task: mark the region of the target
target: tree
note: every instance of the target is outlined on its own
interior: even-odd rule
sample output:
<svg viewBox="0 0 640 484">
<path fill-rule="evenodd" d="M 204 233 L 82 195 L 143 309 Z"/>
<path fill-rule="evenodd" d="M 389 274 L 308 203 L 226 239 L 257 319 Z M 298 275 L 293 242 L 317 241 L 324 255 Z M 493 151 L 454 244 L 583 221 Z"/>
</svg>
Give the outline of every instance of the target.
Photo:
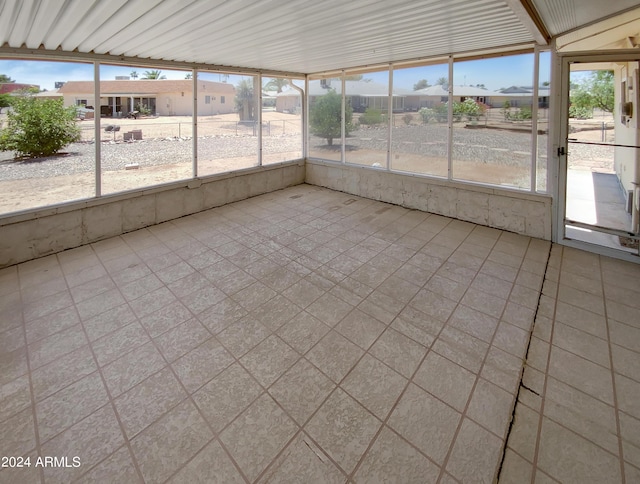
<svg viewBox="0 0 640 484">
<path fill-rule="evenodd" d="M 571 105 L 579 109 L 592 109 L 597 108 L 607 112 L 612 113 L 614 109 L 614 73 L 610 70 L 600 70 L 591 72 L 590 76 L 579 83 L 572 91 L 571 96 Z"/>
<path fill-rule="evenodd" d="M 288 86 L 290 84 L 289 83 L 288 79 L 278 78 L 272 78 L 266 85 L 265 83 L 264 89 L 272 91 L 276 89 L 277 93 L 281 93 L 284 87 Z"/>
<path fill-rule="evenodd" d="M 15 81 L 15 80 L 4 74 L 0 74 L 0 83 L 14 83 Z"/>
<path fill-rule="evenodd" d="M 345 78 L 346 81 L 358 81 L 363 80 L 363 74 L 353 74 L 351 75 L 346 75 Z"/>
<path fill-rule="evenodd" d="M 141 79 L 152 80 L 166 79 L 166 75 L 161 75 L 161 71 L 159 70 L 152 70 L 150 71 L 146 71 L 142 74 L 145 76 Z"/>
<path fill-rule="evenodd" d="M 419 80 L 415 85 L 414 83 L 413 90 L 415 91 L 429 87 L 431 87 L 426 79 L 421 79 L 423 80 Z"/>
<path fill-rule="evenodd" d="M 192 79 L 192 73 L 188 73 L 185 75 L 185 79 L 189 80 Z"/>
<path fill-rule="evenodd" d="M 137 71 L 133 70 L 130 74 L 130 77 L 135 80 L 138 78 L 138 74 Z"/>
<path fill-rule="evenodd" d="M 436 85 L 447 86 L 448 86 L 448 79 L 444 77 L 437 78 Z"/>
<path fill-rule="evenodd" d="M 239 115 L 241 121 L 253 121 L 255 118 L 255 105 L 254 98 L 253 79 L 242 79 L 236 87 L 235 107 Z"/>
<path fill-rule="evenodd" d="M 309 119 L 310 132 L 314 135 L 327 139 L 328 146 L 333 146 L 333 138 L 341 138 L 341 125 L 342 97 L 335 92 L 332 88 L 324 95 L 318 98 L 310 108 Z M 353 110 L 348 103 L 345 108 L 345 137 L 353 129 L 352 120 Z"/>
<path fill-rule="evenodd" d="M 41 99 L 26 95 L 15 97 L 10 101 L 12 109 L 7 115 L 7 127 L 0 132 L 0 151 L 14 151 L 17 157 L 29 157 L 34 158 L 53 155 L 65 146 L 80 139 L 80 129 L 76 122 L 76 110 L 74 106 L 64 107 L 62 99 Z"/>
</svg>

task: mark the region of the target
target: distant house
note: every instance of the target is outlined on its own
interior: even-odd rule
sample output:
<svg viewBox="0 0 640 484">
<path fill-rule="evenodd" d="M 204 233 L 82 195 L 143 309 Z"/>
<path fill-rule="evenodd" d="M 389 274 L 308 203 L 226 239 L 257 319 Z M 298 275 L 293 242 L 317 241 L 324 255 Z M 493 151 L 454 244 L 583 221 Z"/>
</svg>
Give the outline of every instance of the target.
<svg viewBox="0 0 640 484">
<path fill-rule="evenodd" d="M 500 90 L 500 93 L 506 97 L 512 107 L 531 106 L 533 97 L 533 86 L 511 86 L 511 87 Z M 550 88 L 547 86 L 540 86 L 538 89 L 538 106 L 541 108 L 547 108 L 549 105 L 549 96 Z"/>
<path fill-rule="evenodd" d="M 504 94 L 473 86 L 453 86 L 453 102 L 463 102 L 467 99 L 472 99 L 477 102 L 493 107 L 501 106 L 505 99 Z M 424 107 L 432 107 L 439 104 L 448 102 L 448 87 L 440 85 L 436 85 L 419 90 L 413 91 L 407 102 L 412 109 L 418 109 Z"/>
<path fill-rule="evenodd" d="M 139 110 L 139 106 L 149 109 L 152 114 L 165 116 L 178 115 L 191 115 L 193 111 L 193 80 L 109 80 L 100 82 L 100 100 L 99 107 L 101 116 L 112 117 L 122 117 L 133 111 Z M 198 80 L 198 115 L 207 115 L 224 114 L 234 112 L 235 87 L 226 83 Z M 94 94 L 94 86 L 93 81 L 68 81 L 59 90 L 63 97 L 65 106 L 77 105 L 91 106 L 97 110 Z"/>
<path fill-rule="evenodd" d="M 345 99 L 351 106 L 354 112 L 363 112 L 368 108 L 387 110 L 389 102 L 388 86 L 383 84 L 365 80 L 345 81 Z M 312 106 L 316 99 L 326 94 L 331 89 L 341 96 L 342 92 L 342 82 L 333 80 L 328 79 L 318 82 L 309 83 L 309 104 Z M 276 110 L 281 112 L 295 110 L 300 104 L 300 94 L 294 89 L 277 94 Z M 405 100 L 413 91 L 399 88 L 393 88 L 392 105 L 394 112 L 406 110 Z"/>
<path fill-rule="evenodd" d="M 18 83 L 0 83 L 0 94 L 6 94 L 21 90 L 35 88 L 38 90 L 40 89 L 38 85 Z"/>
</svg>

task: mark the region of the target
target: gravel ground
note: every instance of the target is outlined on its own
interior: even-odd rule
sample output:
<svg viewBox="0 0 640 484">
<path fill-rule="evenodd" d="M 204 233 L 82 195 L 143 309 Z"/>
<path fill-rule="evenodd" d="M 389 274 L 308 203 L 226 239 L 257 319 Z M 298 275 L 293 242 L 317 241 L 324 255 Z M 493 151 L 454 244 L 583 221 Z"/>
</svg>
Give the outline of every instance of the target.
<svg viewBox="0 0 640 484">
<path fill-rule="evenodd" d="M 531 133 L 492 129 L 474 129 L 454 128 L 454 159 L 487 162 L 493 165 L 514 166 L 528 166 Z M 128 163 L 138 163 L 141 167 L 163 165 L 170 163 L 191 162 L 192 138 L 167 138 L 127 142 L 102 142 L 102 170 L 107 171 L 123 170 Z M 0 152 L 0 180 L 14 180 L 52 177 L 92 172 L 95 167 L 94 154 L 95 148 L 92 142 L 70 144 L 66 149 L 67 154 L 34 160 L 14 161 L 12 152 Z M 424 154 L 435 157 L 446 157 L 448 127 L 439 125 L 397 127 L 393 129 L 393 150 L 398 153 Z M 213 136 L 199 138 L 198 147 L 200 160 L 225 159 L 254 156 L 257 152 L 257 138 L 250 136 Z M 347 140 L 347 149 L 354 154 L 359 150 L 387 152 L 387 130 L 383 128 L 365 128 L 351 133 Z M 263 153 L 294 152 L 300 150 L 300 138 L 296 135 L 263 136 Z M 572 158 L 587 159 L 612 159 L 612 148 L 597 146 L 571 145 Z M 310 151 L 318 157 L 326 147 L 326 139 L 311 137 Z M 331 151 L 339 150 L 335 145 Z"/>
</svg>

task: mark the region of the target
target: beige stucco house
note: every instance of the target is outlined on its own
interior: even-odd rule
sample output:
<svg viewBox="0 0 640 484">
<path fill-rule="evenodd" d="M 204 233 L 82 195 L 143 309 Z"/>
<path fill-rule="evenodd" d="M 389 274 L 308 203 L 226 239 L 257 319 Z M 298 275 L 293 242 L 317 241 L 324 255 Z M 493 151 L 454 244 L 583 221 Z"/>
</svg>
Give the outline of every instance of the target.
<svg viewBox="0 0 640 484">
<path fill-rule="evenodd" d="M 193 80 L 108 80 L 100 82 L 100 111 L 103 117 L 122 117 L 135 110 L 141 105 L 150 110 L 152 114 L 164 116 L 181 115 L 191 115 L 193 110 Z M 205 115 L 226 114 L 234 111 L 235 87 L 226 83 L 198 80 L 198 115 Z M 59 90 L 63 97 L 65 106 L 79 105 L 92 106 L 97 109 L 93 91 L 94 87 L 92 81 L 68 81 Z"/>
</svg>

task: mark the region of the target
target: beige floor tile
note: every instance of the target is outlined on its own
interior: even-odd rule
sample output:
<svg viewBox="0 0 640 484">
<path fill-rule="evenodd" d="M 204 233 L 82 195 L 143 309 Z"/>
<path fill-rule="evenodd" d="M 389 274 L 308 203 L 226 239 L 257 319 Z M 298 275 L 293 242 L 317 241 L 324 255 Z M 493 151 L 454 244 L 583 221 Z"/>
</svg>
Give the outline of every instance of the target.
<svg viewBox="0 0 640 484">
<path fill-rule="evenodd" d="M 609 404 L 613 404 L 613 392 L 611 371 L 573 354 L 567 352 L 557 347 L 552 347 L 549 374 L 563 382 L 580 389 L 584 392 Z"/>
<path fill-rule="evenodd" d="M 298 306 L 302 308 L 305 308 L 311 304 L 326 292 L 321 288 L 310 282 L 304 279 L 302 279 L 297 281 L 287 289 L 282 292 L 282 294 Z"/>
<path fill-rule="evenodd" d="M 23 376 L 0 385 L 0 422 L 1 422 L 30 406 L 31 404 L 31 394 L 30 383 L 28 375 Z"/>
<path fill-rule="evenodd" d="M 409 304 L 413 308 L 418 310 L 443 322 L 447 321 L 456 306 L 456 302 L 429 290 L 424 289 L 419 291 Z"/>
<path fill-rule="evenodd" d="M 92 469 L 81 477 L 81 482 L 96 484 L 108 482 L 115 483 L 142 483 L 134 465 L 129 451 L 127 447 L 123 446 Z"/>
<path fill-rule="evenodd" d="M 498 278 L 510 283 L 514 283 L 517 277 L 518 269 L 513 267 L 490 260 L 485 261 L 485 262 L 480 270 L 481 273 L 494 277 Z M 492 257 L 491 255 L 488 257 Z"/>
<path fill-rule="evenodd" d="M 454 280 L 448 277 L 443 276 L 441 272 L 438 272 L 437 274 L 430 278 L 429 282 L 425 285 L 425 289 L 434 293 L 452 300 L 456 302 L 459 302 L 468 288 L 471 278 L 463 280 Z"/>
<path fill-rule="evenodd" d="M 403 334 L 389 327 L 370 349 L 370 353 L 409 379 L 413 374 L 427 351 L 423 345 L 417 343 Z"/>
<path fill-rule="evenodd" d="M 66 290 L 47 296 L 43 297 L 28 303 L 24 304 L 22 309 L 25 322 L 29 322 L 33 320 L 41 318 L 61 309 L 72 306 L 73 302 L 70 292 Z"/>
<path fill-rule="evenodd" d="M 620 375 L 616 375 L 615 378 L 616 388 L 616 392 L 618 400 L 618 407 L 623 411 L 635 417 L 640 419 L 640 383 Z"/>
<path fill-rule="evenodd" d="M 83 321 L 87 320 L 108 310 L 116 307 L 122 305 L 125 301 L 118 289 L 112 289 L 107 291 L 82 301 L 82 302 L 76 304 L 77 311 Z"/>
<path fill-rule="evenodd" d="M 247 315 L 249 313 L 236 302 L 230 298 L 225 298 L 197 315 L 197 319 L 205 325 L 213 334 L 217 334 L 239 319 Z"/>
<path fill-rule="evenodd" d="M 130 389 L 143 380 L 164 367 L 166 363 L 162 356 L 151 341 L 128 353 L 102 368 L 102 372 L 112 397 L 116 397 Z"/>
<path fill-rule="evenodd" d="M 69 482 L 80 475 L 85 471 L 106 458 L 124 444 L 124 439 L 111 405 L 108 404 L 49 441 L 42 446 L 42 456 L 66 456 L 71 459 L 76 456 L 80 458 L 81 467 L 61 469 L 57 468 L 45 468 L 45 482 Z"/>
<path fill-rule="evenodd" d="M 29 345 L 29 353 L 30 367 L 32 371 L 37 368 L 53 361 L 87 344 L 87 340 L 81 325 L 78 324 L 33 343 Z"/>
<path fill-rule="evenodd" d="M 57 311 L 41 318 L 35 319 L 29 322 L 25 326 L 27 342 L 30 344 L 56 333 L 74 326 L 80 322 L 76 309 L 72 306 L 65 308 Z M 9 332 L 3 333 L 3 347 L 7 344 L 6 340 Z M 23 328 L 19 328 L 21 333 Z M 11 349 L 6 350 L 11 352 Z M 22 341 L 21 347 L 24 343 Z"/>
<path fill-rule="evenodd" d="M 335 330 L 365 350 L 367 350 L 385 329 L 385 325 L 372 317 L 356 308 L 339 323 L 336 325 Z"/>
<path fill-rule="evenodd" d="M 302 309 L 286 298 L 281 295 L 277 295 L 254 311 L 256 318 L 271 331 L 277 331 L 280 327 L 302 311 Z"/>
<path fill-rule="evenodd" d="M 196 319 L 190 319 L 154 339 L 158 347 L 167 360 L 171 362 L 184 355 L 211 337 L 211 333 Z"/>
<path fill-rule="evenodd" d="M 216 303 L 222 301 L 226 296 L 224 292 L 213 286 L 209 285 L 193 292 L 181 298 L 181 300 L 186 307 L 194 314 L 199 314 L 212 306 Z"/>
<path fill-rule="evenodd" d="M 89 415 L 108 402 L 108 396 L 99 373 L 94 372 L 36 404 L 36 413 L 38 421 L 38 428 L 41 442 L 45 442 L 56 435 Z"/>
<path fill-rule="evenodd" d="M 142 318 L 153 313 L 177 300 L 176 296 L 171 291 L 165 287 L 160 287 L 160 288 L 136 299 L 130 302 L 130 305 L 137 317 Z"/>
<path fill-rule="evenodd" d="M 502 314 L 504 308 L 506 304 L 506 300 L 499 297 L 488 294 L 480 290 L 469 288 L 465 294 L 461 301 L 462 304 L 473 309 L 481 312 L 494 318 L 499 318 Z"/>
<path fill-rule="evenodd" d="M 434 352 L 430 352 L 427 356 L 414 377 L 413 381 L 427 391 L 450 405 L 462 413 L 465 407 L 475 381 L 475 375 L 467 370 L 441 356 Z"/>
<path fill-rule="evenodd" d="M 531 482 L 533 468 L 532 464 L 521 457 L 510 449 L 506 449 L 504 458 L 497 481 L 503 484 L 519 484 L 522 482 Z"/>
<path fill-rule="evenodd" d="M 25 482 L 34 483 L 40 483 L 41 479 L 40 474 L 41 468 L 35 466 L 34 464 L 37 460 L 38 456 L 36 451 L 33 451 L 23 457 L 30 458 L 31 466 L 0 468 L 0 481 L 8 483 L 21 483 Z"/>
<path fill-rule="evenodd" d="M 557 321 L 554 326 L 553 344 L 575 354 L 607 368 L 610 368 L 609 346 L 606 341 L 596 337 L 588 333 L 578 330 Z"/>
<path fill-rule="evenodd" d="M 230 366 L 215 378 L 205 385 L 193 395 L 193 399 L 215 431 L 220 431 L 247 407 L 262 391 L 262 387 L 237 363 Z"/>
<path fill-rule="evenodd" d="M 16 414 L 4 421 L 0 427 L 0 456 L 21 456 L 36 448 L 36 440 L 34 424 L 33 409 L 29 407 L 24 410 Z"/>
<path fill-rule="evenodd" d="M 260 282 L 257 282 L 239 291 L 232 296 L 233 299 L 244 308 L 249 311 L 254 310 L 277 295 L 275 291 L 266 286 Z"/>
<path fill-rule="evenodd" d="M 322 406 L 305 427 L 306 432 L 338 463 L 345 472 L 351 473 L 381 426 L 381 422 L 340 389 L 337 389 Z"/>
<path fill-rule="evenodd" d="M 637 419 L 628 415 L 623 412 L 619 412 L 620 421 L 620 425 L 624 458 L 628 462 L 640 468 L 640 420 Z"/>
<path fill-rule="evenodd" d="M 203 484 L 214 483 L 221 483 L 239 484 L 245 482 L 239 471 L 233 463 L 218 441 L 214 440 L 203 449 L 176 474 L 167 482 L 178 484 L 183 483 Z"/>
<path fill-rule="evenodd" d="M 172 363 L 172 366 L 181 382 L 190 393 L 194 392 L 217 375 L 234 362 L 233 356 L 214 338 L 210 338 L 199 346 Z"/>
<path fill-rule="evenodd" d="M 175 406 L 188 396 L 184 391 L 169 369 L 166 368 L 148 378 L 114 400 L 119 415 L 127 435 L 130 440 L 141 431 L 152 423 L 167 411 Z"/>
<path fill-rule="evenodd" d="M 635 352 L 614 344 L 611 345 L 614 370 L 618 373 L 625 376 L 636 380 L 636 381 L 640 380 L 637 370 L 640 366 L 640 353 Z"/>
<path fill-rule="evenodd" d="M 479 379 L 470 401 L 467 411 L 467 416 L 484 427 L 500 437 L 504 438 L 508 429 L 511 418 L 514 401 L 514 395 L 503 390 L 497 386 L 482 379 Z"/>
<path fill-rule="evenodd" d="M 405 387 L 407 380 L 376 359 L 366 354 L 347 377 L 341 385 L 342 388 L 380 419 L 384 420 Z"/>
<path fill-rule="evenodd" d="M 595 295 L 561 283 L 558 288 L 558 294 L 557 296 L 559 300 L 597 314 L 604 315 L 604 301 L 601 295 L 600 297 Z"/>
<path fill-rule="evenodd" d="M 310 417 L 334 388 L 335 384 L 312 365 L 304 359 L 301 359 L 291 368 L 270 388 L 269 392 L 282 407 L 301 425 Z"/>
<path fill-rule="evenodd" d="M 482 312 L 461 304 L 455 310 L 449 320 L 449 325 L 470 334 L 479 339 L 486 342 L 490 342 L 496 330 L 498 323 L 497 319 Z"/>
<path fill-rule="evenodd" d="M 353 306 L 346 302 L 328 293 L 325 293 L 308 307 L 306 310 L 320 320 L 331 327 L 332 327 L 339 323 L 353 308 Z"/>
<path fill-rule="evenodd" d="M 455 441 L 451 455 L 447 465 L 447 471 L 457 478 L 464 482 L 482 482 L 487 483 L 494 482 L 497 474 L 502 447 L 502 441 L 472 421 L 465 418 Z"/>
<path fill-rule="evenodd" d="M 588 441 L 568 430 L 545 418 L 543 422 L 538 461 L 539 468 L 561 482 L 587 482 L 616 483 L 621 482 L 619 459 Z"/>
<path fill-rule="evenodd" d="M 140 322 L 149 333 L 151 337 L 155 337 L 173 328 L 179 324 L 192 318 L 192 314 L 180 301 L 174 301 L 161 309 L 140 319 Z"/>
<path fill-rule="evenodd" d="M 508 297 L 512 288 L 512 284 L 504 280 L 482 273 L 478 273 L 469 288 L 482 291 L 486 293 L 506 300 Z"/>
<path fill-rule="evenodd" d="M 237 321 L 230 325 L 223 331 L 217 334 L 217 338 L 225 347 L 229 351 L 238 359 L 257 345 L 269 335 L 268 329 L 253 317 L 249 315 Z"/>
<path fill-rule="evenodd" d="M 300 355 L 275 335 L 271 335 L 246 354 L 240 359 L 240 363 L 256 378 L 261 385 L 268 387 L 295 363 L 300 357 Z"/>
<path fill-rule="evenodd" d="M 393 432 L 385 427 L 378 436 L 374 444 L 367 454 L 361 466 L 354 476 L 353 482 L 390 482 L 419 483 L 436 482 L 439 474 L 439 468 Z"/>
<path fill-rule="evenodd" d="M 494 337 L 493 344 L 503 350 L 520 358 L 524 358 L 525 356 L 530 336 L 529 332 L 511 324 L 502 321 L 498 326 Z"/>
<path fill-rule="evenodd" d="M 575 328 L 586 332 L 603 339 L 607 340 L 606 322 L 604 316 L 588 311 L 578 307 L 567 304 L 558 300 L 556 312 L 556 320 L 562 322 Z"/>
<path fill-rule="evenodd" d="M 285 483 L 294 482 L 305 483 L 320 482 L 330 484 L 337 484 L 344 483 L 346 479 L 344 475 L 318 446 L 304 433 L 300 433 L 283 451 L 260 480 L 261 483 Z"/>
<path fill-rule="evenodd" d="M 297 432 L 298 427 L 267 394 L 263 394 L 228 427 L 221 433 L 220 438 L 250 480 L 255 480 L 258 476 Z"/>
<path fill-rule="evenodd" d="M 134 322 L 126 326 L 99 339 L 91 343 L 99 365 L 104 366 L 111 362 L 116 360 L 125 354 L 141 346 L 149 341 L 149 337 L 143 327 L 138 322 Z"/>
<path fill-rule="evenodd" d="M 35 370 L 34 369 L 31 376 L 35 401 L 39 401 L 45 398 L 59 390 L 91 373 L 97 369 L 95 362 L 88 345 L 86 345 L 78 349 L 61 357 L 50 363 Z"/>
<path fill-rule="evenodd" d="M 304 354 L 312 348 L 321 338 L 329 332 L 330 328 L 321 321 L 305 311 L 302 311 L 280 327 L 277 332 L 280 337 L 297 351 L 301 354 Z"/>
<path fill-rule="evenodd" d="M 539 414 L 525 405 L 517 405 L 511 430 L 508 437 L 507 446 L 529 461 L 533 462 L 535 454 L 536 441 L 538 433 L 539 418 Z"/>
<path fill-rule="evenodd" d="M 631 326 L 611 320 L 609 320 L 609 329 L 611 337 L 611 341 L 614 343 L 636 352 L 640 353 L 640 327 L 635 327 Z"/>
<path fill-rule="evenodd" d="M 127 303 L 112 309 L 106 311 L 90 319 L 83 322 L 83 325 L 90 341 L 93 341 L 134 321 L 137 318 Z"/>
<path fill-rule="evenodd" d="M 446 326 L 442 331 L 433 345 L 432 349 L 441 355 L 462 366 L 472 372 L 477 373 L 480 369 L 485 356 L 489 348 L 488 344 L 474 337 L 449 326 Z"/>
<path fill-rule="evenodd" d="M 343 379 L 346 374 L 350 371 L 364 352 L 357 346 L 338 333 L 332 330 L 313 348 L 306 355 L 307 359 L 328 376 L 336 383 Z"/>
<path fill-rule="evenodd" d="M 136 436 L 131 442 L 132 449 L 138 462 L 145 481 L 150 483 L 163 482 L 172 474 L 189 460 L 213 438 L 213 434 L 194 406 L 189 400 L 186 400 Z"/>
<path fill-rule="evenodd" d="M 638 309 L 618 302 L 608 301 L 606 302 L 607 312 L 608 317 L 616 321 L 627 324 L 636 328 L 640 326 L 640 322 L 638 320 Z"/>
<path fill-rule="evenodd" d="M 485 362 L 481 372 L 481 376 L 491 382 L 497 385 L 510 393 L 516 393 L 518 389 L 520 381 L 520 375 L 523 363 L 522 360 L 492 345 L 487 354 Z"/>
<path fill-rule="evenodd" d="M 459 413 L 414 385 L 410 385 L 391 415 L 388 425 L 426 454 L 438 464 L 442 464 L 452 441 L 461 416 Z"/>
</svg>

